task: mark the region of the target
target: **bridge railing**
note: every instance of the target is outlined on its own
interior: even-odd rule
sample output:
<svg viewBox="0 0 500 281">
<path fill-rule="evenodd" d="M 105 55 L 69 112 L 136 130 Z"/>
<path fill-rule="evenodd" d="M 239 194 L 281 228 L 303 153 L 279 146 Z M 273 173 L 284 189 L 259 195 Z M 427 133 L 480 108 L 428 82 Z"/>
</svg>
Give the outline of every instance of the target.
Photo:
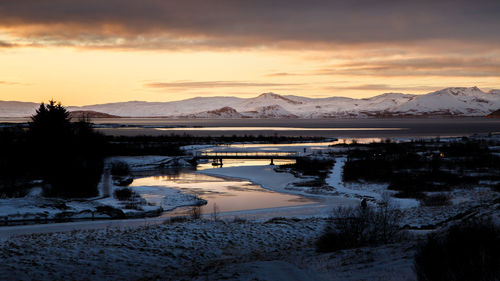
<svg viewBox="0 0 500 281">
<path fill-rule="evenodd" d="M 210 152 L 197 152 L 194 156 L 201 157 L 295 157 L 300 156 L 300 152 L 294 151 L 278 151 L 274 152 L 256 151 L 212 151 Z"/>
</svg>

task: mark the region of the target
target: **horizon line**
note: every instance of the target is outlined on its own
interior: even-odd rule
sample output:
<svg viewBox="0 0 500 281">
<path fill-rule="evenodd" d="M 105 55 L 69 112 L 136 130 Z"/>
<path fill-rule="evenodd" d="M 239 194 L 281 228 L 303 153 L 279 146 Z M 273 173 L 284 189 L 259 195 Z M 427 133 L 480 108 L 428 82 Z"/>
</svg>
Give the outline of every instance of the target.
<svg viewBox="0 0 500 281">
<path fill-rule="evenodd" d="M 229 96 L 199 96 L 183 99 L 167 101 L 156 101 L 138 100 L 116 101 L 100 103 L 89 104 L 81 105 L 62 105 L 68 107 L 81 107 L 101 105 L 110 104 L 139 102 L 144 103 L 166 103 L 177 102 L 195 99 L 204 98 L 229 98 L 248 99 L 252 99 L 257 98 L 265 94 L 274 94 L 282 97 L 291 96 L 312 99 L 344 98 L 349 99 L 355 100 L 359 100 L 368 99 L 387 94 L 400 94 L 417 96 L 421 96 L 448 89 L 456 89 L 460 88 L 467 89 L 471 89 L 476 88 L 485 93 L 488 93 L 495 90 L 500 90 L 500 88 L 495 87 L 493 88 L 488 87 L 482 89 L 486 89 L 488 90 L 483 90 L 476 86 L 465 87 L 463 86 L 455 86 L 451 87 L 439 88 L 436 90 L 420 94 L 408 93 L 393 91 L 385 92 L 368 97 L 360 98 L 356 98 L 344 96 L 336 96 L 314 97 L 310 97 L 298 95 L 290 94 L 279 94 L 271 91 L 267 92 L 263 92 L 255 96 L 246 98 L 247 97 Z M 51 100 L 58 102 L 60 102 L 55 99 L 51 98 L 46 101 L 39 102 L 31 101 L 9 100 L 0 100 L 0 102 L 10 102 L 29 103 L 33 103 L 37 104 L 46 103 Z"/>
</svg>

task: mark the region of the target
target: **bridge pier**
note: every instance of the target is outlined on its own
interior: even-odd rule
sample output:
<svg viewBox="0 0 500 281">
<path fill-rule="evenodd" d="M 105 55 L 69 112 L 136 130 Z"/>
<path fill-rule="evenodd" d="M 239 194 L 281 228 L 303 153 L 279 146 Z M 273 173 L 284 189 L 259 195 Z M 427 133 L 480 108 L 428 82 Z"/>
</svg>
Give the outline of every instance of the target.
<svg viewBox="0 0 500 281">
<path fill-rule="evenodd" d="M 222 158 L 214 158 L 213 161 L 212 165 L 215 166 L 221 166 L 221 167 L 223 166 L 223 162 Z"/>
<path fill-rule="evenodd" d="M 274 159 L 290 159 L 299 161 L 309 156 L 300 155 L 297 151 L 279 151 L 275 152 L 257 151 L 217 151 L 215 152 L 197 152 L 193 159 L 193 161 L 200 159 L 205 159 L 212 160 L 212 166 L 223 166 L 223 159 L 266 159 L 270 160 L 270 165 L 274 165 Z"/>
</svg>

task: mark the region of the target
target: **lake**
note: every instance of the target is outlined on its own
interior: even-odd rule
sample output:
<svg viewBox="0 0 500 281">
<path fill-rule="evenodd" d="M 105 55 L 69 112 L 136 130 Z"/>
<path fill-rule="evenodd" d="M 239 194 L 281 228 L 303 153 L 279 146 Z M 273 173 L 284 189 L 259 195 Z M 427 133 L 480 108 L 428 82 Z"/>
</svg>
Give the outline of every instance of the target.
<svg viewBox="0 0 500 281">
<path fill-rule="evenodd" d="M 103 133 L 113 135 L 142 135 L 189 134 L 197 136 L 243 135 L 286 136 L 334 137 L 377 137 L 381 138 L 390 137 L 403 137 L 460 136 L 476 134 L 500 133 L 500 119 L 472 118 L 407 118 L 367 119 L 215 119 L 193 119 L 135 118 L 117 119 L 95 120 L 96 124 L 106 124 L 113 125 L 124 124 L 132 127 L 118 127 L 99 128 Z"/>
<path fill-rule="evenodd" d="M 98 130 L 108 135 L 154 135 L 187 134 L 198 136 L 242 135 L 289 136 L 334 137 L 403 137 L 460 136 L 478 134 L 496 133 L 500 132 L 500 119 L 490 119 L 479 117 L 459 117 L 455 118 L 387 118 L 365 119 L 182 119 L 160 118 L 105 118 L 91 120 L 98 126 Z M 27 122 L 29 118 L 0 118 L 0 123 L 20 123 Z"/>
</svg>

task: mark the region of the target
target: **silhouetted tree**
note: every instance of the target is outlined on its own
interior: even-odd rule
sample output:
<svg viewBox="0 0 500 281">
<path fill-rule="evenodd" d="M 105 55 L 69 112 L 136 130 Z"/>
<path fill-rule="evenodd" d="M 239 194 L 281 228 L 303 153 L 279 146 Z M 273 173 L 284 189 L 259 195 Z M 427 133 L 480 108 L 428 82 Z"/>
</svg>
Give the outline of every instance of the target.
<svg viewBox="0 0 500 281">
<path fill-rule="evenodd" d="M 42 103 L 29 123 L 29 129 L 28 133 L 34 157 L 35 170 L 47 185 L 44 193 L 49 196 L 66 197 L 89 197 L 97 195 L 97 185 L 102 174 L 105 142 L 103 137 L 94 131 L 89 121 L 84 119 L 72 124 L 68 111 L 60 104 L 52 100 L 47 104 Z"/>
<path fill-rule="evenodd" d="M 31 117 L 31 122 L 29 122 L 29 130 L 31 134 L 35 136 L 43 139 L 60 140 L 60 137 L 69 135 L 71 132 L 71 120 L 69 116 L 69 112 L 61 104 L 51 100 L 46 106 L 43 102 L 36 112 L 36 114 Z"/>
</svg>

